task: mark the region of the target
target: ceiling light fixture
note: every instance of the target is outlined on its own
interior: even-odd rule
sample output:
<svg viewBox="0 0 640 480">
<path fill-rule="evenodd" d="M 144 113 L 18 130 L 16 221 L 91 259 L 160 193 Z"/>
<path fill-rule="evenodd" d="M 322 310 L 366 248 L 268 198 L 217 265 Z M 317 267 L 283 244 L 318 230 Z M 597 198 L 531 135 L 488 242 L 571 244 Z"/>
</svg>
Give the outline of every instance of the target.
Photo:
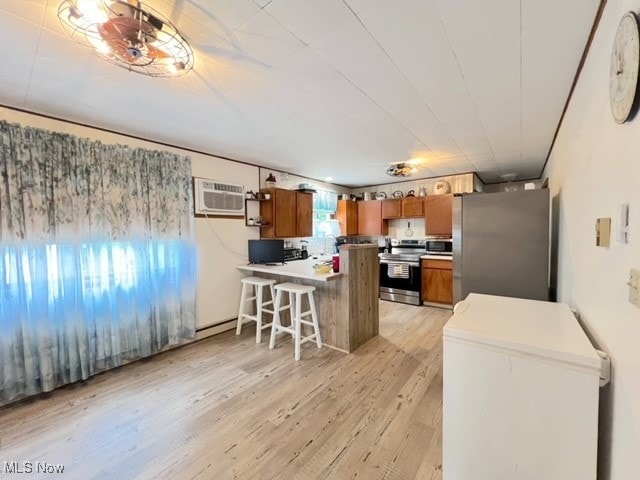
<svg viewBox="0 0 640 480">
<path fill-rule="evenodd" d="M 397 177 L 404 177 L 409 176 L 417 172 L 418 170 L 416 166 L 411 164 L 407 162 L 402 162 L 400 163 L 393 164 L 387 168 L 386 173 L 387 175 Z"/>
<path fill-rule="evenodd" d="M 101 57 L 114 64 L 134 72 L 156 77 L 183 75 L 193 68 L 194 58 L 192 49 L 173 24 L 160 13 L 139 1 L 113 0 L 63 0 L 58 10 L 59 19 L 72 38 L 79 43 L 96 51 Z"/>
</svg>

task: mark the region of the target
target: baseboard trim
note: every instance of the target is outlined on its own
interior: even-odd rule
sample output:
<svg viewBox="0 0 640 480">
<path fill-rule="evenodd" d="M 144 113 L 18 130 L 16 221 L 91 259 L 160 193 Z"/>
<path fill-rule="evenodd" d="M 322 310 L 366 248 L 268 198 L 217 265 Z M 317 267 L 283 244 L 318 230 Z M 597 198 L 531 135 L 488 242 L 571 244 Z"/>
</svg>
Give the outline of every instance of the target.
<svg viewBox="0 0 640 480">
<path fill-rule="evenodd" d="M 196 329 L 196 335 L 194 340 L 199 340 L 228 331 L 235 329 L 237 324 L 237 320 L 238 319 L 234 318 L 229 320 L 216 324 L 203 327 Z"/>
<path fill-rule="evenodd" d="M 453 305 L 433 302 L 423 301 L 423 306 L 427 306 L 445 309 L 451 310 L 453 309 Z"/>
</svg>

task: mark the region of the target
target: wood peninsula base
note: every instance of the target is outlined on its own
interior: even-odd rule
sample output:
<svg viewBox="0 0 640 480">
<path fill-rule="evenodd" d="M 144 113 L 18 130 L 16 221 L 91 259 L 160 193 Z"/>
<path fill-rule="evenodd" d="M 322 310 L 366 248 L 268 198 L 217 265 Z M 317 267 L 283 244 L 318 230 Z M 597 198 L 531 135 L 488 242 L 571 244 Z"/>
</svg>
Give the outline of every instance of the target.
<svg viewBox="0 0 640 480">
<path fill-rule="evenodd" d="M 314 274 L 312 265 L 318 261 L 311 259 L 294 261 L 282 266 L 250 265 L 241 265 L 236 268 L 251 273 L 256 276 L 275 279 L 279 283 L 289 282 L 312 285 L 316 288 L 314 295 L 319 322 L 322 343 L 328 346 L 348 353 L 352 352 L 379 333 L 379 265 L 377 245 L 343 245 L 340 249 L 340 274 Z M 284 321 L 288 323 L 288 310 L 282 313 Z"/>
</svg>

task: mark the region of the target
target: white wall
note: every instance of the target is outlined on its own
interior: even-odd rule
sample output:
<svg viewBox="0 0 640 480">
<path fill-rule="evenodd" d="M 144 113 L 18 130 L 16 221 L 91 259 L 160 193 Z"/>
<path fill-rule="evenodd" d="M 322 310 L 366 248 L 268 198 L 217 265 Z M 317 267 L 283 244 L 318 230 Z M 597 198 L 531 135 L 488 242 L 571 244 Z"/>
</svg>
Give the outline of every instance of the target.
<svg viewBox="0 0 640 480">
<path fill-rule="evenodd" d="M 239 287 L 241 275 L 234 266 L 247 262 L 247 239 L 260 237 L 257 227 L 246 227 L 243 219 L 195 218 L 195 224 L 198 266 L 197 293 L 197 328 L 203 328 L 236 318 L 239 299 Z M 257 190 L 259 183 L 258 167 L 230 161 L 211 156 L 168 147 L 90 128 L 6 109 L 0 107 L 0 119 L 20 124 L 99 140 L 105 143 L 118 143 L 136 147 L 168 151 L 190 156 L 192 160 L 192 176 L 244 184 L 246 190 Z"/>
<path fill-rule="evenodd" d="M 640 116 L 622 125 L 615 124 L 609 107 L 609 78 L 610 58 L 614 34 L 621 16 L 628 10 L 640 11 L 640 0 L 608 1 L 587 60 L 560 130 L 544 176 L 549 176 L 553 202 L 553 219 L 557 234 L 557 249 L 552 255 L 552 260 L 557 258 L 557 286 L 558 300 L 574 306 L 579 310 L 586 328 L 602 349 L 610 353 L 613 364 L 613 380 L 609 396 L 605 394 L 605 415 L 601 430 L 600 479 L 624 480 L 639 478 L 640 473 L 640 310 L 627 302 L 628 290 L 626 284 L 630 267 L 640 268 Z M 614 231 L 618 226 L 618 207 L 623 202 L 631 202 L 631 235 L 629 244 L 616 243 L 614 234 L 610 248 L 595 247 L 594 223 L 597 217 L 612 217 Z"/>
</svg>

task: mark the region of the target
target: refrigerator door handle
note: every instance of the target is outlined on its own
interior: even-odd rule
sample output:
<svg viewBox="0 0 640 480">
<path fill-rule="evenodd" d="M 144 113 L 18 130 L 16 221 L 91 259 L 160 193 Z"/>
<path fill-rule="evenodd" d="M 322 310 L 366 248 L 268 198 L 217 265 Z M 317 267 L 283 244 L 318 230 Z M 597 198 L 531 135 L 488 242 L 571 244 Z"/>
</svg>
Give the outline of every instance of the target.
<svg viewBox="0 0 640 480">
<path fill-rule="evenodd" d="M 600 387 L 604 387 L 610 382 L 611 378 L 611 365 L 610 356 L 606 353 L 602 351 L 595 349 L 596 353 L 597 353 L 601 360 L 601 367 L 599 385 Z"/>
</svg>

